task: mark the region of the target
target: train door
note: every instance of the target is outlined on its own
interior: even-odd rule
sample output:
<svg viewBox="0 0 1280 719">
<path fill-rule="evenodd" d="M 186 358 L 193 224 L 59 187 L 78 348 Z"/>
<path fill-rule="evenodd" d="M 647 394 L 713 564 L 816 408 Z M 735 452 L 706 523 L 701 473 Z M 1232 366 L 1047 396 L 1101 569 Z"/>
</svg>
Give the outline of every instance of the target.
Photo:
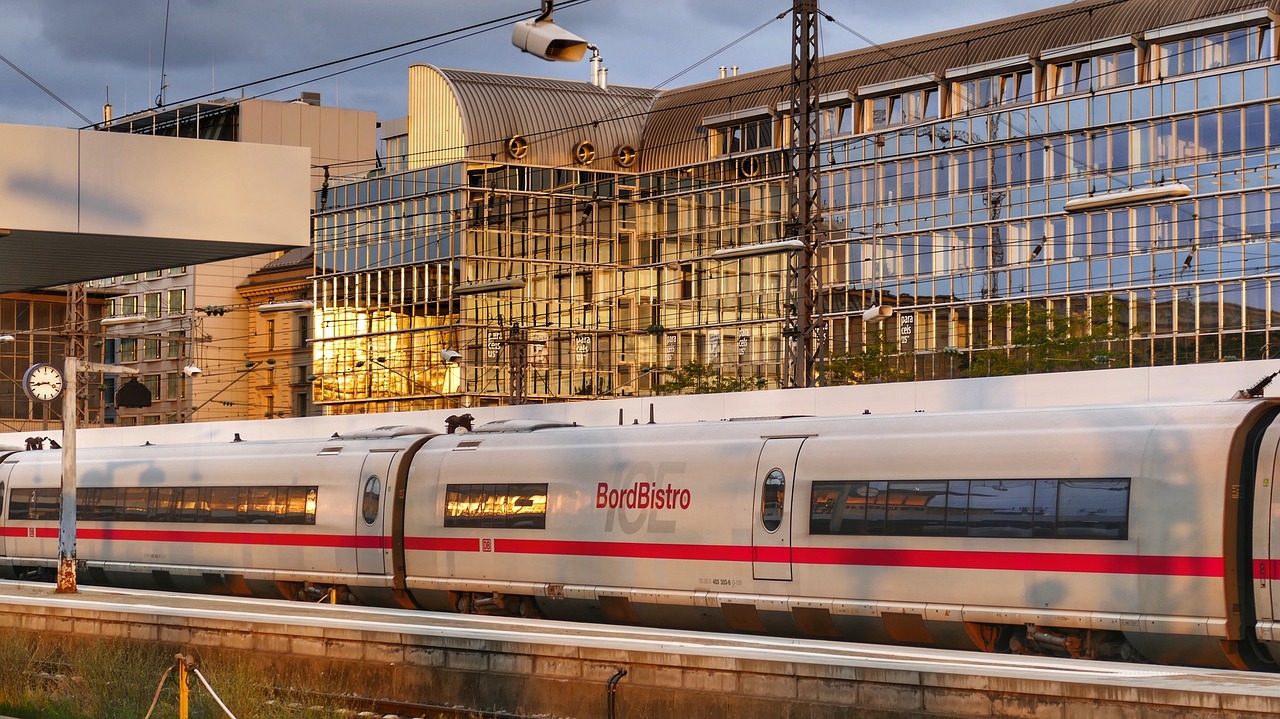
<svg viewBox="0 0 1280 719">
<path fill-rule="evenodd" d="M 1280 616 L 1280 591 L 1276 591 L 1275 582 L 1280 580 L 1280 548 L 1280 493 L 1275 492 L 1275 481 L 1280 478 L 1280 456 L 1277 452 L 1277 447 L 1280 443 L 1280 425 L 1272 425 L 1265 433 L 1258 449 L 1254 486 L 1252 529 L 1253 584 L 1257 617 L 1259 623 L 1273 625 Z"/>
<path fill-rule="evenodd" d="M 387 497 L 390 481 L 389 474 L 392 462 L 397 455 L 393 452 L 371 452 L 365 458 L 357 487 L 355 522 L 357 572 L 361 574 L 386 574 L 386 555 L 392 540 L 383 527 L 389 527 L 387 504 Z"/>
<path fill-rule="evenodd" d="M 798 454 L 805 438 L 775 438 L 766 440 L 759 457 L 755 479 L 752 530 L 753 575 L 755 579 L 792 580 L 791 549 L 792 514 L 790 510 L 795 487 L 794 476 Z"/>
</svg>

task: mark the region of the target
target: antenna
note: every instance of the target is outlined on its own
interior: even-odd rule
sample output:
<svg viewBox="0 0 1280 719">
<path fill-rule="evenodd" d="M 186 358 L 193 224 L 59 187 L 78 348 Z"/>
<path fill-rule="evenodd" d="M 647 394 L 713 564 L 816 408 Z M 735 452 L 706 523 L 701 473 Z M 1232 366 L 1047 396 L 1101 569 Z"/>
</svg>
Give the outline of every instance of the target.
<svg viewBox="0 0 1280 719">
<path fill-rule="evenodd" d="M 169 23 L 171 0 L 166 0 L 166 8 L 164 29 L 162 47 L 162 62 L 161 67 L 160 90 L 155 101 L 156 107 L 164 107 L 164 100 L 165 90 L 167 86 L 166 79 L 165 68 L 167 56 L 167 39 Z"/>
</svg>

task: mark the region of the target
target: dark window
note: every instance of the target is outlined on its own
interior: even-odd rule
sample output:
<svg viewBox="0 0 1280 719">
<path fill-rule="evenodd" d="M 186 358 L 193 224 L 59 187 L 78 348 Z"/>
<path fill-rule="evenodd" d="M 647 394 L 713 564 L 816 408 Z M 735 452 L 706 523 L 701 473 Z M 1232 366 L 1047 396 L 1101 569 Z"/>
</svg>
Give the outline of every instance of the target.
<svg viewBox="0 0 1280 719">
<path fill-rule="evenodd" d="M 764 528 L 771 533 L 776 531 L 782 523 L 786 481 L 784 473 L 779 468 L 773 468 L 767 475 L 763 483 L 761 497 L 761 517 Z"/>
<path fill-rule="evenodd" d="M 811 498 L 810 531 L 811 535 L 940 536 L 1127 539 L 1130 479 L 1042 480 L 830 481 L 813 483 Z"/>
<path fill-rule="evenodd" d="M 77 492 L 77 519 L 87 521 L 133 522 L 163 522 L 315 525 L 317 487 L 285 487 L 246 487 L 80 488 Z M 59 520 L 60 488 L 22 489 L 11 489 L 8 518 L 12 520 Z"/>
<path fill-rule="evenodd" d="M 522 528 L 545 529 L 547 483 L 537 484 L 472 484 L 447 486 L 444 523 L 444 527 L 489 528 Z"/>
<path fill-rule="evenodd" d="M 30 489 L 16 489 L 11 490 L 9 506 L 9 519 L 24 520 L 50 520 L 57 521 L 59 517 L 60 488 Z"/>
<path fill-rule="evenodd" d="M 377 518 L 379 510 L 381 487 L 379 477 L 371 475 L 367 478 L 362 497 L 362 505 L 361 509 L 362 517 L 366 525 L 372 525 Z"/>
</svg>

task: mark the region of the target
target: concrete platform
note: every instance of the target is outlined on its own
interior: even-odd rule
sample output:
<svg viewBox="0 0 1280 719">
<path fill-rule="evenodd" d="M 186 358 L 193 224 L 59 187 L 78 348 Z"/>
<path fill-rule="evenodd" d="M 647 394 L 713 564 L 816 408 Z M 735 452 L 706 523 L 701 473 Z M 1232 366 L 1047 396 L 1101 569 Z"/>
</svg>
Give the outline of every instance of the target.
<svg viewBox="0 0 1280 719">
<path fill-rule="evenodd" d="M 1053 659 L 606 626 L 159 593 L 139 593 L 82 587 L 78 595 L 56 595 L 48 584 L 0 583 L 0 630 L 117 638 L 250 654 L 266 666 L 313 665 L 317 676 L 337 665 L 370 667 L 382 679 L 367 692 L 394 700 L 448 702 L 464 706 L 567 717 L 605 716 L 609 681 L 616 680 L 616 717 L 696 717 L 747 719 L 754 717 L 1009 717 L 1047 719 L 1130 717 L 1204 717 L 1214 719 L 1280 716 L 1280 675 Z"/>
</svg>

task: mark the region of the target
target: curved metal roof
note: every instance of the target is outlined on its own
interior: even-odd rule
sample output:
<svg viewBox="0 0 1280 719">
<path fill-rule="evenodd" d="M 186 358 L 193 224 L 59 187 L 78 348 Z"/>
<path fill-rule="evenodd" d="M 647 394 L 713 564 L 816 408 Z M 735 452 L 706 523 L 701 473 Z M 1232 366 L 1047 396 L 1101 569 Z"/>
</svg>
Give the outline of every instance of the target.
<svg viewBox="0 0 1280 719">
<path fill-rule="evenodd" d="M 821 58 L 818 65 L 820 92 L 855 91 L 857 87 L 933 73 L 941 76 L 947 69 L 970 66 L 1023 54 L 1036 55 L 1050 49 L 1263 7 L 1280 13 L 1280 0 L 1094 0 L 1072 3 L 1030 13 Z M 790 99 L 791 66 L 785 66 L 663 92 L 657 99 L 640 148 L 640 170 L 651 171 L 690 165 L 708 160 L 703 118 L 767 106 L 771 108 Z"/>
<path fill-rule="evenodd" d="M 596 158 L 590 167 L 609 170 L 623 169 L 612 156 L 620 145 L 639 149 L 645 124 L 658 90 L 615 85 L 603 90 L 590 83 L 450 69 L 433 68 L 447 82 L 461 115 L 466 159 L 477 162 L 497 161 L 556 167 L 575 167 L 575 147 L 584 140 L 593 144 Z M 508 157 L 506 148 L 508 139 L 518 134 L 528 141 L 528 154 L 518 160 Z"/>
</svg>

